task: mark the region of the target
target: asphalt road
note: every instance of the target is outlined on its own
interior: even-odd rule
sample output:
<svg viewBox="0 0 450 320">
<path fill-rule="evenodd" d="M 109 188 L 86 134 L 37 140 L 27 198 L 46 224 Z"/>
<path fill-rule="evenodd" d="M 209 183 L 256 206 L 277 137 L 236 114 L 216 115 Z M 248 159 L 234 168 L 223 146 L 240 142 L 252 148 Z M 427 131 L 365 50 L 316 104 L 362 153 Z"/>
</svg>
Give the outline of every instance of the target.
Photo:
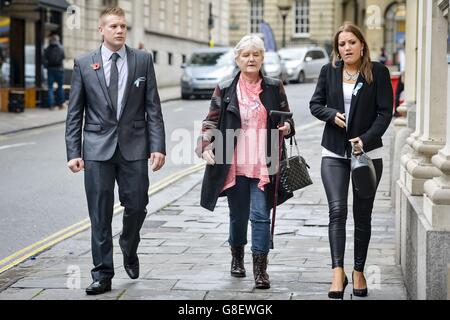
<svg viewBox="0 0 450 320">
<path fill-rule="evenodd" d="M 27 246 L 88 217 L 82 173 L 76 174 L 70 173 L 66 166 L 64 134 L 64 124 L 28 131 L 13 135 L 0 141 L 0 260 Z M 157 173 L 150 173 L 150 182 L 154 183 L 174 173 L 200 162 L 193 152 L 201 121 L 207 115 L 210 100 L 180 100 L 164 103 L 163 112 L 165 123 L 168 155 L 165 167 Z M 309 113 L 308 103 L 315 86 L 314 82 L 305 84 L 291 84 L 286 87 L 289 102 L 297 126 L 301 126 L 316 120 Z"/>
</svg>

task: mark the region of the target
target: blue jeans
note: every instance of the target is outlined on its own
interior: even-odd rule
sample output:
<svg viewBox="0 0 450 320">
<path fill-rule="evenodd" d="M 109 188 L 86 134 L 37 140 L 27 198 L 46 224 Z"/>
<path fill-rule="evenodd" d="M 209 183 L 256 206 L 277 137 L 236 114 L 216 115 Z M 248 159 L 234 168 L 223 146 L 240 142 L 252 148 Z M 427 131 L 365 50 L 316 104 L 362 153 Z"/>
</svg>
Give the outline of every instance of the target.
<svg viewBox="0 0 450 320">
<path fill-rule="evenodd" d="M 48 105 L 50 108 L 56 105 L 61 105 L 62 104 L 64 103 L 63 80 L 64 76 L 64 72 L 63 70 L 55 69 L 48 69 Z M 54 93 L 53 86 L 54 82 L 56 82 L 58 86 L 57 91 L 56 104 L 55 103 Z"/>
<path fill-rule="evenodd" d="M 254 253 L 269 253 L 270 231 L 270 210 L 267 206 L 267 193 L 258 188 L 259 179 L 253 179 L 242 176 L 236 176 L 236 185 L 227 190 L 227 195 L 230 212 L 230 221 L 229 242 L 230 246 L 241 246 L 247 244 L 247 237 L 248 221 L 250 217 L 252 232 L 252 244 L 251 251 Z"/>
</svg>

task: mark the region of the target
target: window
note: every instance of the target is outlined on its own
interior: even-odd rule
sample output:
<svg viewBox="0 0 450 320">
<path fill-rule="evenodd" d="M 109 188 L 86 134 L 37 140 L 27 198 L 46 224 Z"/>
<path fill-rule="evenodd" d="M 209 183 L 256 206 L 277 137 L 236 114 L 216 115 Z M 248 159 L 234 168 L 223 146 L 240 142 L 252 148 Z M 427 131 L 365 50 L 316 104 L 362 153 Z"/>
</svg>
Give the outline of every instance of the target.
<svg viewBox="0 0 450 320">
<path fill-rule="evenodd" d="M 309 17 L 309 0 L 296 0 L 295 3 L 295 33 L 298 35 L 308 35 L 309 33 L 309 26 L 310 22 Z"/>
<path fill-rule="evenodd" d="M 116 3 L 119 1 L 115 0 L 103 0 L 103 6 L 106 7 L 115 7 L 119 4 Z"/>
<path fill-rule="evenodd" d="M 184 54 L 182 54 L 182 63 L 186 63 L 186 55 Z"/>
<path fill-rule="evenodd" d="M 154 64 L 157 64 L 158 60 L 158 51 L 154 50 L 152 51 L 153 59 Z"/>
<path fill-rule="evenodd" d="M 168 55 L 168 65 L 172 65 L 173 61 L 173 54 L 169 52 Z"/>
<path fill-rule="evenodd" d="M 250 7 L 250 33 L 260 33 L 260 25 L 263 20 L 264 7 L 264 3 L 263 0 L 251 0 Z"/>
<path fill-rule="evenodd" d="M 316 50 L 318 51 L 313 51 L 313 59 L 324 59 L 325 57 L 324 53 L 322 51 Z"/>
</svg>

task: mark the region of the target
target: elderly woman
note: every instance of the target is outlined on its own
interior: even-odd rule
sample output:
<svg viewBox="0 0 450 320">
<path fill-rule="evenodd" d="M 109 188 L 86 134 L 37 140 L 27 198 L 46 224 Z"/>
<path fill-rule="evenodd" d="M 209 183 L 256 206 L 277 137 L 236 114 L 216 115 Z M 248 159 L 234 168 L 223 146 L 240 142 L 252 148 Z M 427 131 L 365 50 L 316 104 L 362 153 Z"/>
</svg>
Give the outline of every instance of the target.
<svg viewBox="0 0 450 320">
<path fill-rule="evenodd" d="M 244 247 L 247 243 L 247 234 L 248 220 L 251 220 L 252 238 L 253 272 L 256 288 L 263 289 L 270 288 L 269 276 L 266 272 L 270 238 L 270 209 L 273 204 L 275 179 L 273 167 L 278 157 L 277 149 L 271 151 L 271 146 L 278 144 L 279 133 L 288 138 L 294 135 L 294 124 L 291 118 L 280 126 L 269 115 L 269 110 L 290 111 L 283 85 L 280 81 L 262 76 L 261 69 L 264 58 L 264 42 L 256 35 L 247 35 L 242 38 L 235 48 L 235 59 L 240 71 L 233 79 L 220 83 L 216 88 L 212 97 L 208 115 L 202 124 L 202 131 L 196 150 L 197 155 L 207 161 L 201 194 L 201 206 L 213 212 L 219 196 L 227 196 L 230 216 L 229 243 L 231 247 L 231 277 L 246 277 L 244 265 Z M 281 204 L 293 195 L 279 190 L 277 204 Z M 277 153 L 275 160 L 270 161 L 270 155 Z"/>
</svg>

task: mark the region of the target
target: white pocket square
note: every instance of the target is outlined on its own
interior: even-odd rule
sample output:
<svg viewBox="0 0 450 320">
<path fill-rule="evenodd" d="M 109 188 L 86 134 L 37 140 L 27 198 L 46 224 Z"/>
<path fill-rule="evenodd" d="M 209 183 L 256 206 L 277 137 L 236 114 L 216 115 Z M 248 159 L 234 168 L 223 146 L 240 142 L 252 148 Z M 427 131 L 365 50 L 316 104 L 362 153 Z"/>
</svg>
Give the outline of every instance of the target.
<svg viewBox="0 0 450 320">
<path fill-rule="evenodd" d="M 144 77 L 141 77 L 137 78 L 134 82 L 134 84 L 138 89 L 140 82 L 146 81 L 146 78 Z"/>
</svg>

